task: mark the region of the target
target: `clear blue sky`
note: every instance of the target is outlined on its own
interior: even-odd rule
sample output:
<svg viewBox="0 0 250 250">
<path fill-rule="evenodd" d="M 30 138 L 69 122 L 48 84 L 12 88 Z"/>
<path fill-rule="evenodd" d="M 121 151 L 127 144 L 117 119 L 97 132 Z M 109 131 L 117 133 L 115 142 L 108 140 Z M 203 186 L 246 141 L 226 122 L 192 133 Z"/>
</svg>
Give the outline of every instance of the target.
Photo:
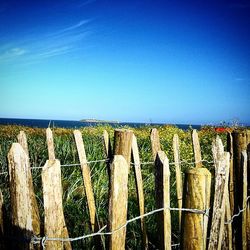
<svg viewBox="0 0 250 250">
<path fill-rule="evenodd" d="M 250 1 L 189 1 L 145 0 L 117 1 L 95 0 L 62 0 L 58 1 L 44 0 L 0 0 L 0 117 L 11 118 L 34 118 L 75 120 L 86 118 L 108 119 L 122 121 L 145 122 L 185 123 L 192 124 L 217 123 L 223 120 L 228 121 L 236 118 L 243 123 L 250 123 Z"/>
</svg>

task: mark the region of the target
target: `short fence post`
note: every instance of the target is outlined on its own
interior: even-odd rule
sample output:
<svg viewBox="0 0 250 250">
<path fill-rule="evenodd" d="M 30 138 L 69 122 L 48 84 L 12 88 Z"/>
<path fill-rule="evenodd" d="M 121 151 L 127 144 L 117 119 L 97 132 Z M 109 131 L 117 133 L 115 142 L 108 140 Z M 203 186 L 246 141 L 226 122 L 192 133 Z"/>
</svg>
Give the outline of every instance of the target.
<svg viewBox="0 0 250 250">
<path fill-rule="evenodd" d="M 154 162 L 156 158 L 156 156 L 158 151 L 161 151 L 161 149 L 159 135 L 158 130 L 155 128 L 154 127 L 151 131 L 150 140 L 151 138 L 151 146 L 153 157 Z"/>
<path fill-rule="evenodd" d="M 127 162 L 123 156 L 119 155 L 115 155 L 113 161 L 111 169 L 111 185 L 109 205 L 109 230 L 114 233 L 110 234 L 109 245 L 109 250 L 121 250 L 125 249 L 126 226 L 120 229 L 121 226 L 125 225 L 127 220 L 128 192 L 128 166 Z"/>
<path fill-rule="evenodd" d="M 179 138 L 177 134 L 175 134 L 173 138 L 173 142 L 174 160 L 175 164 L 176 180 L 176 190 L 177 194 L 178 208 L 181 209 L 182 207 L 182 195 L 183 188 L 182 179 L 182 175 L 180 165 L 180 157 L 179 142 Z M 181 230 L 181 210 L 179 210 L 179 230 Z"/>
<path fill-rule="evenodd" d="M 95 220 L 96 216 L 96 210 L 95 203 L 94 194 L 91 181 L 90 169 L 87 163 L 87 160 L 83 141 L 81 132 L 78 130 L 74 130 L 74 135 L 77 148 L 78 152 L 79 160 L 81 165 L 86 195 L 89 209 L 91 226 L 93 232 L 94 230 L 95 232 L 96 222 Z"/>
<path fill-rule="evenodd" d="M 171 249 L 171 224 L 170 201 L 170 178 L 169 161 L 167 157 L 163 151 L 158 151 L 155 162 L 155 172 L 156 176 L 155 178 L 156 200 L 156 204 L 157 208 L 164 208 L 164 210 L 163 211 L 158 213 L 158 228 L 159 244 L 159 248 L 162 249 Z"/>
<path fill-rule="evenodd" d="M 134 134 L 133 133 L 132 142 L 132 152 L 135 174 L 136 182 L 137 192 L 139 207 L 140 215 L 143 215 L 145 212 L 144 205 L 144 201 L 143 184 L 141 170 L 138 145 L 137 142 L 137 140 Z M 144 249 L 148 249 L 148 240 L 146 230 L 145 218 L 141 218 L 141 228 L 143 236 L 143 243 Z"/>
<path fill-rule="evenodd" d="M 40 219 L 38 206 L 37 201 L 35 195 L 32 177 L 30 166 L 29 155 L 27 139 L 26 134 L 23 132 L 25 131 L 20 131 L 19 135 L 17 137 L 19 144 L 21 145 L 25 152 L 27 156 L 28 160 L 27 175 L 28 175 L 31 198 L 32 214 L 32 225 L 34 232 L 34 233 L 36 236 L 40 235 Z"/>
<path fill-rule="evenodd" d="M 46 237 L 53 238 L 67 238 L 69 237 L 67 228 L 65 222 L 63 210 L 62 195 L 61 173 L 60 160 L 47 160 L 45 166 L 43 167 L 42 174 L 43 197 L 44 201 L 44 229 Z M 49 240 L 45 242 L 46 250 L 51 250 L 58 249 L 56 250 L 64 249 L 71 250 L 71 246 L 70 242 L 52 241 Z"/>
<path fill-rule="evenodd" d="M 195 161 L 195 166 L 198 167 L 202 167 L 202 162 L 201 151 L 199 139 L 198 134 L 196 129 L 194 129 L 192 133 L 192 137 L 193 149 Z"/>
<path fill-rule="evenodd" d="M 108 159 L 106 163 L 108 175 L 110 179 L 110 164 L 112 161 L 112 153 L 111 144 L 108 132 L 105 130 L 104 129 L 103 136 L 104 152 L 106 158 Z"/>
<path fill-rule="evenodd" d="M 224 152 L 224 148 L 221 139 L 217 136 L 215 142 L 214 140 L 212 148 L 215 165 L 215 190 L 213 206 L 212 224 L 211 227 L 209 243 L 208 250 L 217 249 L 221 249 L 223 239 L 224 225 L 225 219 L 226 197 L 228 193 L 228 181 L 229 177 L 230 159 L 230 154 Z"/>
<path fill-rule="evenodd" d="M 54 143 L 52 130 L 49 128 L 47 128 L 46 131 L 46 138 L 48 150 L 48 156 L 49 160 L 55 160 L 55 156 Z"/>
<path fill-rule="evenodd" d="M 131 159 L 131 155 L 132 139 L 133 133 L 131 130 L 123 129 L 116 129 L 114 132 L 114 144 L 113 155 L 123 155 L 123 156 L 127 162 L 128 166 L 130 166 Z"/>
<path fill-rule="evenodd" d="M 30 242 L 23 240 L 25 239 L 29 239 L 34 233 L 32 225 L 33 224 L 32 217 L 31 197 L 31 193 L 29 181 L 29 176 L 27 173 L 29 167 L 28 162 L 28 158 L 25 152 L 22 147 L 19 143 L 13 143 L 11 148 L 8 154 L 8 164 L 9 172 L 10 188 L 11 204 L 12 226 L 13 237 L 21 239 L 20 241 L 16 240 L 11 241 L 12 249 L 32 249 L 33 247 Z"/>
<path fill-rule="evenodd" d="M 204 212 L 209 209 L 210 203 L 211 181 L 211 175 L 209 171 L 205 168 L 194 168 L 188 170 L 185 174 L 185 180 L 183 192 L 184 202 L 183 208 L 203 210 Z M 186 249 L 201 250 L 206 249 L 207 228 L 208 224 L 208 214 L 204 214 L 195 212 L 182 211 L 182 222 L 181 245 L 181 249 Z"/>
</svg>

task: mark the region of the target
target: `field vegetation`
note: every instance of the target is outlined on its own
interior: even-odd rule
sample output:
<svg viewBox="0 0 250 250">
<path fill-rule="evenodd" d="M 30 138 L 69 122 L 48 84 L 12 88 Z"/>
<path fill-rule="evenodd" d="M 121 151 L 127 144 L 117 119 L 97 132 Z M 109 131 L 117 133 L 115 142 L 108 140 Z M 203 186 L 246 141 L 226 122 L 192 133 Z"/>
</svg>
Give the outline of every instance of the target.
<svg viewBox="0 0 250 250">
<path fill-rule="evenodd" d="M 87 203 L 85 194 L 80 166 L 62 167 L 63 203 L 66 222 L 70 237 L 75 237 L 86 234 L 91 233 Z M 17 142 L 17 135 L 22 129 L 26 133 L 28 140 L 31 167 L 39 167 L 43 166 L 48 158 L 45 133 L 45 129 L 15 126 L 0 126 L 0 168 L 1 172 L 7 171 L 7 154 L 13 142 Z M 108 189 L 109 185 L 108 181 L 107 168 L 104 162 L 90 164 L 92 180 L 97 210 L 97 219 L 101 227 L 107 224 L 108 208 Z M 174 134 L 178 134 L 180 141 L 181 160 L 194 161 L 191 138 L 191 128 L 185 131 L 173 126 L 159 126 L 158 129 L 162 148 L 168 157 L 170 162 L 174 160 L 173 155 L 172 142 Z M 88 161 L 104 159 L 105 157 L 102 136 L 104 129 L 108 131 L 112 143 L 114 130 L 111 126 L 103 126 L 85 127 L 80 129 L 82 134 Z M 56 159 L 59 159 L 62 165 L 68 164 L 79 163 L 77 151 L 74 140 L 72 129 L 53 128 Z M 155 191 L 154 164 L 141 165 L 144 186 L 145 204 L 145 211 L 148 212 L 155 209 Z M 149 162 L 153 160 L 152 156 L 150 140 L 150 132 L 151 126 L 132 129 L 137 138 L 140 154 L 141 162 Z M 218 132 L 226 146 L 226 133 L 223 131 L 216 131 L 212 128 L 207 127 L 200 130 L 199 135 L 202 152 L 202 158 L 212 162 L 211 144 Z M 128 220 L 139 215 L 134 172 L 130 170 L 129 182 Z M 141 243 L 140 222 L 137 221 L 127 226 L 127 238 L 126 243 L 128 249 L 140 249 Z M 41 177 L 41 169 L 33 169 L 32 172 L 35 191 L 40 210 L 41 221 L 43 224 L 43 203 Z M 146 218 L 146 222 L 149 240 L 151 249 L 154 249 L 157 241 L 157 237 L 156 218 L 154 214 Z M 4 196 L 5 205 L 8 212 L 9 210 L 9 198 L 8 174 L 0 174 L 0 187 Z M 174 165 L 170 165 L 171 175 L 171 207 L 177 207 L 175 175 Z M 178 212 L 171 212 L 172 220 L 172 239 L 173 243 L 178 243 L 180 235 L 178 231 Z M 93 238 L 90 238 L 72 243 L 73 249 L 90 249 L 93 245 Z M 213 165 L 205 162 L 202 164 L 209 169 L 213 175 Z M 183 172 L 194 165 L 182 164 L 181 167 Z"/>
</svg>

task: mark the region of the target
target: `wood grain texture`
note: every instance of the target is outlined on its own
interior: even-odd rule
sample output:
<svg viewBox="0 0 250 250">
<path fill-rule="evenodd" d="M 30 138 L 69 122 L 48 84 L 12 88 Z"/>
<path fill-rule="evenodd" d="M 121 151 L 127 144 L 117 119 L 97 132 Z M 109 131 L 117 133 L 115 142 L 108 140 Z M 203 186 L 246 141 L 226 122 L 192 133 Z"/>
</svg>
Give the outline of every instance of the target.
<svg viewBox="0 0 250 250">
<path fill-rule="evenodd" d="M 127 220 L 128 192 L 128 166 L 127 162 L 123 156 L 119 155 L 115 155 L 114 158 L 111 169 L 111 187 L 109 205 L 109 231 L 115 231 L 110 237 L 109 242 L 109 250 L 121 250 L 125 249 L 126 227 L 123 228 L 115 232 L 120 227 L 125 224 Z"/>
<path fill-rule="evenodd" d="M 27 173 L 29 181 L 29 186 L 31 197 L 32 215 L 32 225 L 35 235 L 40 235 L 40 218 L 38 206 L 37 201 L 35 195 L 32 177 L 30 166 L 30 162 L 27 139 L 26 134 L 23 132 L 25 131 L 20 131 L 20 132 L 17 137 L 19 144 L 21 145 L 25 152 L 27 156 L 28 162 Z"/>
<path fill-rule="evenodd" d="M 46 138 L 48 150 L 48 154 L 49 160 L 55 160 L 55 156 L 54 143 L 52 130 L 49 128 L 47 128 L 46 131 Z"/>
<path fill-rule="evenodd" d="M 44 203 L 44 232 L 47 237 L 54 238 L 67 238 L 69 237 L 64 217 L 63 209 L 62 196 L 61 170 L 61 169 L 59 160 L 47 160 L 45 166 L 43 167 L 42 174 L 43 197 Z M 47 250 L 57 250 L 64 249 L 71 250 L 71 246 L 70 242 L 63 243 L 59 241 L 46 241 L 45 244 Z"/>
<path fill-rule="evenodd" d="M 242 250 L 247 250 L 247 244 L 248 246 L 247 237 L 247 195 L 248 189 L 247 191 L 248 186 L 247 179 L 248 174 L 247 171 L 247 153 L 245 149 L 242 153 L 243 165 L 243 193 L 242 208 L 246 210 L 243 211 L 242 218 Z"/>
<path fill-rule="evenodd" d="M 170 178 L 169 161 L 167 157 L 163 151 L 158 151 L 157 154 L 155 162 L 155 178 L 156 200 L 156 204 L 157 208 L 167 208 L 163 211 L 158 213 L 158 227 L 159 247 L 161 249 L 171 249 L 171 223 L 170 202 Z"/>
<path fill-rule="evenodd" d="M 95 226 L 96 220 L 95 222 L 96 216 L 96 211 L 94 195 L 91 179 L 90 169 L 87 163 L 87 161 L 84 144 L 83 141 L 81 132 L 78 130 L 74 130 L 74 136 L 77 148 L 79 159 L 81 166 L 84 184 L 87 199 L 90 216 L 90 220 L 92 231 L 95 231 Z"/>
<path fill-rule="evenodd" d="M 192 133 L 192 137 L 193 149 L 195 161 L 196 162 L 195 165 L 197 167 L 202 167 L 202 161 L 201 163 L 202 158 L 201 155 L 201 151 L 199 139 L 198 134 L 196 129 L 194 129 Z"/>
<path fill-rule="evenodd" d="M 180 155 L 179 142 L 179 138 L 177 134 L 175 134 L 173 138 L 173 143 L 174 159 L 175 165 L 176 183 L 176 188 L 178 204 L 178 208 L 180 209 L 182 208 L 183 185 L 181 168 L 180 165 Z M 179 230 L 181 230 L 181 210 L 179 212 Z"/>
<path fill-rule="evenodd" d="M 10 150 L 8 154 L 8 165 L 10 186 L 11 206 L 11 215 L 13 231 L 14 237 L 26 238 L 30 238 L 33 233 L 32 218 L 32 209 L 30 183 L 29 176 L 27 173 L 29 169 L 28 158 L 22 146 L 18 143 L 13 143 Z M 33 246 L 27 242 L 18 242 L 18 246 L 14 246 L 18 249 L 33 249 Z"/>
<path fill-rule="evenodd" d="M 145 213 L 144 204 L 144 200 L 143 183 L 141 171 L 140 161 L 139 152 L 137 141 L 137 140 L 134 134 L 132 140 L 132 157 L 134 165 L 135 175 L 137 192 L 140 215 L 142 215 Z M 148 249 L 148 239 L 146 229 L 145 218 L 141 218 L 141 227 L 143 238 L 143 247 L 144 249 Z"/>
<path fill-rule="evenodd" d="M 211 179 L 211 175 L 208 169 L 204 168 L 194 168 L 188 170 L 185 174 L 185 180 L 183 192 L 183 196 L 184 200 L 183 203 L 183 207 L 186 208 L 204 210 L 208 209 L 210 206 Z M 202 250 L 206 249 L 207 228 L 208 224 L 208 217 L 205 215 L 196 213 L 188 212 L 182 212 L 182 222 L 181 245 L 181 249 L 196 250 Z"/>
<path fill-rule="evenodd" d="M 160 142 L 158 130 L 155 128 L 154 127 L 151 131 L 150 137 L 151 143 L 152 156 L 154 161 L 155 161 L 156 157 L 158 151 L 161 151 L 161 147 Z"/>
</svg>

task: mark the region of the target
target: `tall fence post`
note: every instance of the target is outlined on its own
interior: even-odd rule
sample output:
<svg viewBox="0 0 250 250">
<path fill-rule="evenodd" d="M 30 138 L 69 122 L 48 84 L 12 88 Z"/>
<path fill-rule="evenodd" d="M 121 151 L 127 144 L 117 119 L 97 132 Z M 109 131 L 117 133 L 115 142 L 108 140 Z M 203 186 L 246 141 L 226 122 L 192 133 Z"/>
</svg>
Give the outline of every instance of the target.
<svg viewBox="0 0 250 250">
<path fill-rule="evenodd" d="M 183 188 L 182 179 L 182 175 L 180 165 L 180 157 L 179 142 L 179 138 L 177 134 L 175 134 L 173 138 L 173 142 L 174 160 L 175 164 L 176 182 L 176 190 L 177 194 L 178 208 L 181 209 L 182 207 L 182 195 Z M 179 230 L 181 230 L 181 210 L 179 210 Z"/>
<path fill-rule="evenodd" d="M 247 130 L 245 130 L 239 129 L 232 132 L 233 142 L 233 166 L 235 175 L 234 176 L 234 210 L 233 214 L 237 214 L 238 212 L 238 208 L 242 208 L 243 198 L 243 176 L 242 151 L 247 150 L 247 146 L 250 142 L 250 136 L 248 136 Z M 242 214 L 240 214 L 240 215 L 234 218 L 233 225 L 233 229 L 235 233 L 235 244 L 238 248 L 238 246 L 242 246 Z"/>
<path fill-rule="evenodd" d="M 88 204 L 90 216 L 90 219 L 92 231 L 95 231 L 96 223 L 95 218 L 96 220 L 96 210 L 95 203 L 94 194 L 91 181 L 90 169 L 87 163 L 87 160 L 83 141 L 81 132 L 78 130 L 74 130 L 74 135 L 78 153 L 79 159 L 81 165 L 83 178 L 84 182 L 85 190 Z"/>
<path fill-rule="evenodd" d="M 47 160 L 45 165 L 42 170 L 42 183 L 43 189 L 44 211 L 44 229 L 46 237 L 53 238 L 69 238 L 68 231 L 66 225 L 63 211 L 62 194 L 61 171 L 60 160 Z M 49 240 L 45 242 L 46 250 L 62 250 L 64 249 L 71 250 L 71 246 L 70 242 L 51 241 Z"/>
<path fill-rule="evenodd" d="M 228 192 L 228 183 L 230 163 L 230 154 L 224 152 L 224 148 L 221 140 L 218 135 L 213 143 L 212 148 L 215 165 L 215 190 L 213 206 L 212 224 L 211 227 L 209 243 L 208 250 L 217 249 L 221 249 L 224 233 L 223 235 L 224 230 L 225 214 L 226 196 Z"/>
<path fill-rule="evenodd" d="M 233 138 L 231 132 L 228 132 L 227 135 L 227 151 L 230 152 L 230 162 L 229 179 L 229 192 L 230 204 L 230 208 L 233 213 L 234 209 L 234 172 L 233 155 L 234 155 L 233 148 Z"/>
<path fill-rule="evenodd" d="M 55 156 L 54 143 L 52 130 L 49 128 L 47 128 L 46 131 L 46 138 L 48 150 L 48 156 L 49 160 L 55 160 Z"/>
<path fill-rule="evenodd" d="M 110 164 L 112 161 L 112 151 L 111 144 L 108 132 L 105 129 L 103 132 L 103 137 L 104 151 L 105 157 L 108 159 L 106 163 L 108 175 L 110 179 L 110 177 L 111 173 L 109 172 L 111 171 L 110 168 Z"/>
<path fill-rule="evenodd" d="M 245 149 L 242 153 L 243 164 L 243 192 L 242 207 L 243 211 L 242 218 L 242 250 L 247 250 L 247 244 L 248 246 L 247 237 L 247 195 L 248 189 L 247 191 L 248 186 L 247 177 L 248 179 L 247 166 L 247 153 Z"/>
<path fill-rule="evenodd" d="M 185 174 L 185 180 L 183 192 L 184 201 L 183 202 L 183 207 L 185 208 L 203 210 L 204 212 L 209 209 L 210 203 L 211 181 L 211 175 L 209 171 L 205 168 L 194 168 L 188 170 Z M 182 216 L 182 222 L 181 245 L 181 249 L 187 249 L 200 250 L 206 249 L 207 230 L 208 222 L 208 215 L 200 213 L 194 212 L 183 211 Z"/>
<path fill-rule="evenodd" d="M 144 201 L 143 184 L 141 170 L 140 162 L 139 151 L 138 147 L 137 140 L 134 134 L 133 133 L 132 142 L 132 152 L 135 174 L 136 183 L 138 200 L 140 215 L 143 215 L 145 212 L 144 205 Z M 141 228 L 143 236 L 143 245 L 144 249 L 148 249 L 148 239 L 146 231 L 145 217 L 144 219 L 142 216 L 141 221 Z"/>
<path fill-rule="evenodd" d="M 132 139 L 133 133 L 131 130 L 123 129 L 116 129 L 114 132 L 114 144 L 113 155 L 123 155 L 123 156 L 127 162 L 128 166 L 130 166 L 131 159 L 131 155 Z"/>
<path fill-rule="evenodd" d="M 25 152 L 27 156 L 28 165 L 27 169 L 27 173 L 29 181 L 29 186 L 31 197 L 32 215 L 32 225 L 34 232 L 35 235 L 40 235 L 40 219 L 38 206 L 37 201 L 35 195 L 32 177 L 30 166 L 30 162 L 27 139 L 26 134 L 23 132 L 25 131 L 20 131 L 20 132 L 17 137 L 19 144 L 21 145 Z"/>
<path fill-rule="evenodd" d="M 156 156 L 158 151 L 161 151 L 161 149 L 159 135 L 158 130 L 155 128 L 154 127 L 151 131 L 150 137 L 151 141 L 151 146 L 153 157 L 154 162 L 156 158 Z"/>
<path fill-rule="evenodd" d="M 194 129 L 192 133 L 192 137 L 193 149 L 195 161 L 195 166 L 198 167 L 202 167 L 202 162 L 201 151 L 199 139 L 198 134 L 196 129 Z"/>
<path fill-rule="evenodd" d="M 110 236 L 109 243 L 109 250 L 121 250 L 125 249 L 126 227 L 120 228 L 122 226 L 126 223 L 127 219 L 128 193 L 128 166 L 127 162 L 123 156 L 119 155 L 115 155 L 113 161 L 111 168 L 111 185 L 109 204 L 109 230 L 113 232 Z"/>
<path fill-rule="evenodd" d="M 155 178 L 156 200 L 156 204 L 157 208 L 164 208 L 164 210 L 163 211 L 158 213 L 158 228 L 159 244 L 159 248 L 167 250 L 167 249 L 171 249 L 171 225 L 170 202 L 170 178 L 169 161 L 167 157 L 163 151 L 158 151 L 155 161 L 155 174 L 156 174 Z"/>
<path fill-rule="evenodd" d="M 25 152 L 22 147 L 19 143 L 13 143 L 10 150 L 8 154 L 8 161 L 9 177 L 10 185 L 11 207 L 12 225 L 12 229 L 13 237 L 21 239 L 20 241 L 14 240 L 9 243 L 12 245 L 11 249 L 32 249 L 33 247 L 29 240 L 25 242 L 25 239 L 30 239 L 34 233 L 32 225 L 32 215 L 31 198 L 31 194 L 29 182 L 29 177 L 27 173 L 29 167 L 28 162 L 28 158 Z"/>
</svg>

